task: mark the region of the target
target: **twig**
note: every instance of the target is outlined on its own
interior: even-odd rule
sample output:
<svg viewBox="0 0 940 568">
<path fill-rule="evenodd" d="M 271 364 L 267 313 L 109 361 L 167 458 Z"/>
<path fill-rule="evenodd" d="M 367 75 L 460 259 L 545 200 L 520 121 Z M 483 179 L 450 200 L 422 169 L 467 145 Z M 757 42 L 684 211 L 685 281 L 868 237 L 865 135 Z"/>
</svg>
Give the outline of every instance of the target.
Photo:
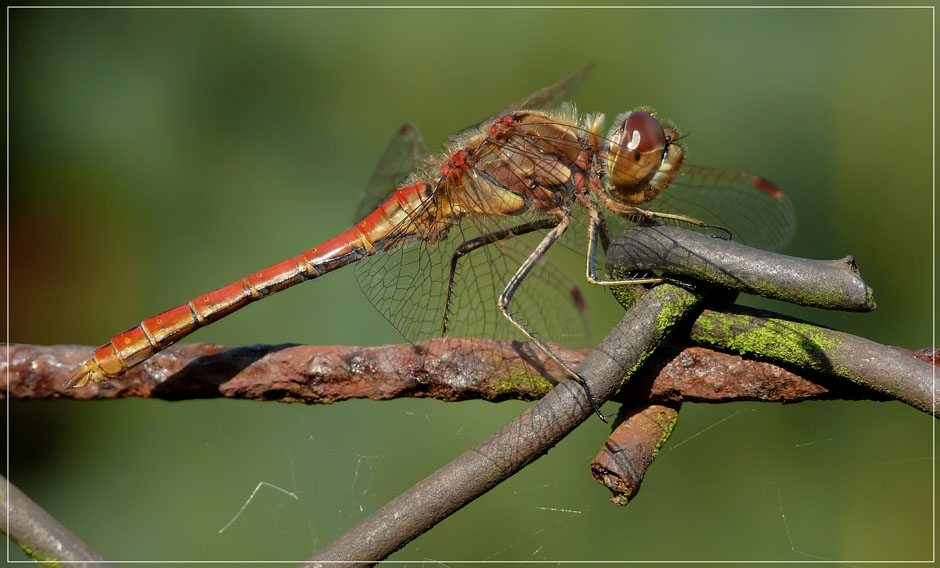
<svg viewBox="0 0 940 568">
<path fill-rule="evenodd" d="M 75 567 L 99 567 L 103 568 L 111 566 L 96 552 L 5 478 L 0 477 L 0 498 L 4 508 L 0 512 L 0 529 L 14 542 L 36 560 L 47 565 Z M 9 514 L 9 526 L 6 524 Z"/>
<path fill-rule="evenodd" d="M 598 482 L 608 487 L 614 495 L 610 500 L 618 505 L 625 506 L 637 493 L 647 470 L 655 458 L 660 448 L 670 437 L 678 417 L 678 408 L 659 405 L 648 405 L 635 407 L 621 406 L 616 426 L 604 446 L 591 463 L 592 474 Z"/>
<path fill-rule="evenodd" d="M 743 245 L 672 226 L 648 225 L 634 227 L 624 232 L 613 241 L 608 251 L 608 266 L 615 266 L 619 271 L 642 270 L 663 270 L 674 276 L 685 276 L 704 283 L 806 306 L 847 311 L 872 311 L 875 307 L 872 290 L 862 279 L 852 256 L 836 260 L 814 260 L 761 251 Z"/>
</svg>

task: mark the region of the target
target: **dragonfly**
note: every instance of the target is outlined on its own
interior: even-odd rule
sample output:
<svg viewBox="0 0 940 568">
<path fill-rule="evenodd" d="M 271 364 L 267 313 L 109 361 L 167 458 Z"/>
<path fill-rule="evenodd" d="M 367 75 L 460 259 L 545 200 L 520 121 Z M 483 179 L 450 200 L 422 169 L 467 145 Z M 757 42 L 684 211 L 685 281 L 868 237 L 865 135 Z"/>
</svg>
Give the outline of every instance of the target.
<svg viewBox="0 0 940 568">
<path fill-rule="evenodd" d="M 651 273 L 616 279 L 599 275 L 596 261 L 610 239 L 610 230 L 622 224 L 666 222 L 722 233 L 755 247 L 781 248 L 796 229 L 793 206 L 784 193 L 766 179 L 741 172 L 687 165 L 680 131 L 649 108 L 639 107 L 619 115 L 605 133 L 603 113 L 579 114 L 573 105 L 562 102 L 592 69 L 590 65 L 571 76 L 509 105 L 493 116 L 452 136 L 439 154 L 427 155 L 418 129 L 409 124 L 400 129 L 381 158 L 357 213 L 358 222 L 350 229 L 306 251 L 138 323 L 95 350 L 70 378 L 68 385 L 76 388 L 113 379 L 189 334 L 261 298 L 354 263 L 360 287 L 379 312 L 411 342 L 436 336 L 519 336 L 534 343 L 582 386 L 595 413 L 604 418 L 583 378 L 554 352 L 543 336 L 584 327 L 584 300 L 579 288 L 548 252 L 560 249 L 586 251 L 585 278 L 593 285 L 658 284 L 665 278 Z"/>
</svg>

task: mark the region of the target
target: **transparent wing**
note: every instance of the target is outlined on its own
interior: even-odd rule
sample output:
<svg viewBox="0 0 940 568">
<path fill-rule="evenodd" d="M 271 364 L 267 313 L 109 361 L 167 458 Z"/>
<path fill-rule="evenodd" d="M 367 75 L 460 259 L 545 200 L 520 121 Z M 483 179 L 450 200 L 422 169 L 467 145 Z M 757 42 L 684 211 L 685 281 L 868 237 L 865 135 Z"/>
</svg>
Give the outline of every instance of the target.
<svg viewBox="0 0 940 568">
<path fill-rule="evenodd" d="M 545 229 L 482 246 L 454 260 L 454 254 L 461 245 L 483 235 L 534 221 L 535 217 L 523 215 L 482 219 L 465 218 L 450 228 L 445 238 L 432 243 L 415 242 L 369 257 L 356 263 L 357 276 L 364 293 L 377 310 L 410 342 L 444 335 L 462 337 L 499 337 L 519 339 L 524 338 L 497 309 L 497 299 L 512 277 L 544 235 Z M 560 246 L 535 267 L 518 290 L 510 307 L 527 328 L 543 339 L 577 345 L 587 340 L 587 320 L 583 296 L 577 282 L 552 258 L 564 252 Z"/>
<path fill-rule="evenodd" d="M 386 200 L 414 170 L 418 162 L 427 155 L 421 135 L 416 126 L 408 122 L 400 128 L 393 137 L 382 155 L 367 186 L 361 195 L 353 222 L 359 222 Z"/>
<path fill-rule="evenodd" d="M 641 206 L 652 211 L 680 214 L 730 230 L 732 240 L 751 246 L 768 250 L 776 250 L 785 246 L 795 233 L 796 217 L 792 204 L 785 194 L 770 182 L 760 177 L 731 170 L 716 169 L 684 164 L 675 178 L 657 197 Z"/>
<path fill-rule="evenodd" d="M 589 63 L 573 74 L 554 84 L 539 90 L 525 98 L 514 102 L 503 109 L 497 114 L 502 114 L 523 109 L 541 109 L 550 108 L 559 104 L 568 98 L 573 91 L 582 83 L 593 70 L 595 64 Z"/>
<path fill-rule="evenodd" d="M 568 98 L 571 94 L 591 72 L 594 67 L 594 63 L 589 63 L 573 74 L 552 85 L 539 90 L 524 98 L 513 102 L 505 107 L 495 114 L 489 116 L 478 122 L 459 131 L 448 138 L 449 141 L 459 140 L 467 131 L 474 131 L 482 125 L 492 122 L 494 118 L 517 110 L 526 109 L 534 110 L 539 109 L 546 109 L 556 106 Z"/>
</svg>

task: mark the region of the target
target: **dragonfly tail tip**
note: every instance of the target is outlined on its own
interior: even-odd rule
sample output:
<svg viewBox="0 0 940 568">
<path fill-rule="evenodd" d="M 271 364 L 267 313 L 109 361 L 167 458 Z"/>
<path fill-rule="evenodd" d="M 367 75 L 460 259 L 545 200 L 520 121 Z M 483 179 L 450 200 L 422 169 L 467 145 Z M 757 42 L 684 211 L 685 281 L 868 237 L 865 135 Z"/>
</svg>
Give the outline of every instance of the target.
<svg viewBox="0 0 940 568">
<path fill-rule="evenodd" d="M 89 384 L 96 384 L 106 381 L 107 377 L 93 358 L 91 358 L 82 363 L 81 367 L 71 376 L 65 384 L 65 389 L 75 389 L 83 387 Z"/>
</svg>

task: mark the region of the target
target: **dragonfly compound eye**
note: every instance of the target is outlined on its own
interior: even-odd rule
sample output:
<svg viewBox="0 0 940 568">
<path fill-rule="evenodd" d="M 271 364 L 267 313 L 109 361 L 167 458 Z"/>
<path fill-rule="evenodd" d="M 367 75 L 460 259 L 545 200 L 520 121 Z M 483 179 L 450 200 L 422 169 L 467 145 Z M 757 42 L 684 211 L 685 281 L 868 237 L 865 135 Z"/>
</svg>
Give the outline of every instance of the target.
<svg viewBox="0 0 940 568">
<path fill-rule="evenodd" d="M 663 162 L 667 145 L 666 133 L 660 123 L 649 113 L 642 111 L 632 111 L 620 117 L 614 131 L 609 135 L 609 150 L 606 157 L 609 182 L 614 193 L 627 201 L 635 201 L 642 198 L 631 199 L 627 196 L 635 192 L 642 194 L 644 188 L 652 178 Z"/>
</svg>

